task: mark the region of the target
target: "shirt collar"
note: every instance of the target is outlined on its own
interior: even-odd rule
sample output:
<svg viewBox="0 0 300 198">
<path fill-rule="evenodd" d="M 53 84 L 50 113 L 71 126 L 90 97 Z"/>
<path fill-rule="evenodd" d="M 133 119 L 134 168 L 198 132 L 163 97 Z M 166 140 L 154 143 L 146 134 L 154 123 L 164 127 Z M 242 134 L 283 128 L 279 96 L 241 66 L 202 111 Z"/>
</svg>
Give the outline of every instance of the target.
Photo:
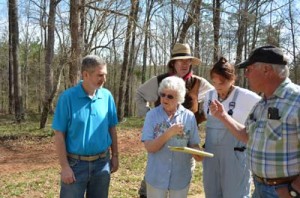
<svg viewBox="0 0 300 198">
<path fill-rule="evenodd" d="M 78 90 L 78 97 L 81 98 L 89 97 L 83 88 L 82 83 L 83 81 L 81 80 L 76 86 Z M 91 100 L 94 100 L 102 98 L 103 96 L 102 90 L 101 89 L 103 88 L 100 88 L 96 90 L 95 97 Z"/>
<path fill-rule="evenodd" d="M 288 90 L 287 91 L 286 87 L 290 82 L 291 84 L 291 80 L 288 78 L 286 78 L 278 87 L 273 94 L 273 98 L 274 97 L 284 98 Z"/>
<path fill-rule="evenodd" d="M 174 115 L 174 117 L 175 117 L 180 114 L 185 110 L 185 107 L 184 107 L 180 104 L 177 109 Z M 161 112 L 166 115 L 167 115 L 163 108 L 162 104 L 161 104 L 157 107 L 159 107 Z"/>
</svg>

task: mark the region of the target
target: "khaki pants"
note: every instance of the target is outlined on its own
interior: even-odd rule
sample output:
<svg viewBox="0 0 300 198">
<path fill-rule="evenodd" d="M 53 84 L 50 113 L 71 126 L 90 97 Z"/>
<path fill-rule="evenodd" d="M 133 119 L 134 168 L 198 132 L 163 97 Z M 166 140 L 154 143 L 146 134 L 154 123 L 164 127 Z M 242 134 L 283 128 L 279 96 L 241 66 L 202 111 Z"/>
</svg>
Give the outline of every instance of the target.
<svg viewBox="0 0 300 198">
<path fill-rule="evenodd" d="M 147 190 L 147 197 L 150 198 L 168 198 L 166 197 L 173 198 L 186 198 L 189 190 L 189 185 L 183 189 L 177 190 L 164 190 L 156 188 L 147 183 L 146 182 Z"/>
</svg>

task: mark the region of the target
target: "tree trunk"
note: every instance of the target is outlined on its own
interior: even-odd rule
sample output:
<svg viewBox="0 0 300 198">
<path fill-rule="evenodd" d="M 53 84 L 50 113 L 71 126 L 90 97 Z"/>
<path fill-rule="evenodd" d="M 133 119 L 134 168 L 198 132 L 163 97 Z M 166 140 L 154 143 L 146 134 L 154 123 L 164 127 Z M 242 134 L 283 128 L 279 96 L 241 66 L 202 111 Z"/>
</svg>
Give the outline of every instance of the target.
<svg viewBox="0 0 300 198">
<path fill-rule="evenodd" d="M 85 2 L 82 0 L 74 0 L 70 1 L 70 24 L 71 44 L 71 52 L 69 72 L 69 78 L 71 86 L 72 86 L 78 83 L 79 77 L 79 70 L 81 62 L 81 58 L 82 38 L 82 26 L 83 22 L 81 22 L 81 17 L 83 8 L 84 4 L 81 4 Z"/>
<path fill-rule="evenodd" d="M 257 19 L 258 21 L 258 17 L 255 17 L 253 25 L 253 31 L 252 42 L 250 50 L 253 50 L 255 48 L 256 44 L 259 31 L 258 27 L 257 23 L 258 25 Z M 255 8 L 254 13 L 255 11 L 255 16 L 258 16 L 259 0 L 256 0 L 255 3 Z"/>
<path fill-rule="evenodd" d="M 292 37 L 292 47 L 293 45 L 292 50 L 293 59 L 294 73 L 294 81 L 297 85 L 298 83 L 298 77 L 297 73 L 298 67 L 297 63 L 296 59 L 297 61 L 296 48 L 295 33 L 294 22 L 294 18 L 292 10 L 292 2 L 293 1 L 289 0 L 289 12 L 290 24 L 291 28 L 290 29 Z"/>
<path fill-rule="evenodd" d="M 146 80 L 146 71 L 148 52 L 148 40 L 149 34 L 150 28 L 149 30 L 150 22 L 150 18 L 151 12 L 153 8 L 154 2 L 154 0 L 150 0 L 146 6 L 146 19 L 144 23 L 145 36 L 144 39 L 143 57 L 142 74 L 142 78 L 141 82 L 144 83 Z"/>
<path fill-rule="evenodd" d="M 219 48 L 220 26 L 220 20 L 221 22 L 220 16 L 220 12 L 221 4 L 220 0 L 213 0 L 213 18 L 214 36 L 214 53 L 213 58 L 214 62 L 216 62 L 218 61 L 219 53 Z"/>
<path fill-rule="evenodd" d="M 14 83 L 13 76 L 13 57 L 12 40 L 12 34 L 9 34 L 9 58 L 8 71 L 9 91 L 8 97 L 9 105 L 8 110 L 9 114 L 13 114 L 14 110 L 14 92 L 13 81 Z M 9 33 L 13 31 L 12 28 L 12 23 L 10 21 L 11 19 L 9 18 Z"/>
<path fill-rule="evenodd" d="M 194 52 L 194 56 L 200 59 L 201 59 L 200 54 L 200 36 L 201 16 L 201 12 L 200 12 L 202 0 L 198 0 L 198 1 L 195 8 L 195 17 L 196 15 L 195 22 L 195 41 Z M 200 73 L 200 67 L 197 67 L 193 70 L 195 70 L 196 74 L 201 76 Z"/>
<path fill-rule="evenodd" d="M 183 18 L 182 25 L 182 29 L 180 33 L 179 39 L 179 43 L 183 43 L 186 42 L 186 37 L 188 30 L 190 27 L 194 22 L 197 17 L 196 15 L 197 11 L 196 9 L 198 4 L 199 4 L 199 0 L 192 0 L 190 6 L 188 16 L 185 22 Z"/>
<path fill-rule="evenodd" d="M 129 50 L 131 37 L 131 33 L 133 28 L 133 22 L 135 11 L 135 9 L 138 9 L 137 5 L 138 5 L 139 0 L 131 0 L 131 9 L 130 14 L 128 18 L 127 30 L 126 31 L 125 41 L 124 50 L 122 67 L 121 72 L 120 80 L 119 95 L 117 108 L 118 116 L 119 121 L 122 121 L 124 117 L 124 111 L 125 103 L 124 105 L 125 99 L 126 87 L 128 68 Z"/>
<path fill-rule="evenodd" d="M 243 4 L 244 0 L 240 0 L 240 6 L 238 22 L 237 39 L 236 59 L 235 65 L 241 62 L 242 60 L 242 55 L 243 49 L 245 45 L 245 38 L 244 38 L 246 30 L 246 26 L 248 5 L 247 1 L 244 3 Z M 243 82 L 238 81 L 237 84 L 241 86 L 245 83 Z M 239 70 L 239 76 L 241 76 L 241 70 Z"/>
<path fill-rule="evenodd" d="M 136 62 L 135 61 L 135 43 L 136 31 L 138 16 L 138 9 L 135 9 L 134 17 L 134 21 L 132 33 L 132 38 L 130 50 L 129 59 L 129 66 L 127 78 L 126 89 L 125 97 L 125 101 L 127 101 L 125 104 L 125 110 L 124 114 L 127 118 L 128 117 L 133 115 L 133 107 L 132 88 L 133 84 L 132 83 L 134 79 L 134 75 L 133 74 Z M 138 0 L 136 7 L 138 8 L 139 6 L 139 2 Z"/>
<path fill-rule="evenodd" d="M 174 4 L 172 0 L 171 2 L 171 47 L 172 49 L 175 44 L 176 42 L 175 34 L 174 21 Z"/>
<path fill-rule="evenodd" d="M 22 99 L 21 82 L 21 69 L 19 65 L 18 53 L 19 51 L 19 38 L 18 17 L 18 9 L 16 0 L 9 0 L 9 23 L 11 23 L 11 30 L 9 33 L 11 37 L 12 45 L 12 50 L 13 70 L 13 77 L 14 93 L 14 97 L 15 105 L 14 103 L 15 111 L 15 119 L 17 123 L 20 123 L 24 118 L 24 112 Z"/>
<path fill-rule="evenodd" d="M 54 0 L 50 0 L 50 4 L 48 22 L 48 36 L 46 48 L 45 59 L 45 79 L 44 83 L 45 92 L 43 105 L 41 117 L 40 122 L 40 128 L 45 128 L 45 126 L 47 122 L 49 112 L 51 108 L 52 102 L 55 95 L 56 91 L 53 86 L 53 66 L 54 46 L 55 40 L 54 36 L 55 32 L 55 25 L 56 7 L 59 2 L 60 1 Z"/>
</svg>

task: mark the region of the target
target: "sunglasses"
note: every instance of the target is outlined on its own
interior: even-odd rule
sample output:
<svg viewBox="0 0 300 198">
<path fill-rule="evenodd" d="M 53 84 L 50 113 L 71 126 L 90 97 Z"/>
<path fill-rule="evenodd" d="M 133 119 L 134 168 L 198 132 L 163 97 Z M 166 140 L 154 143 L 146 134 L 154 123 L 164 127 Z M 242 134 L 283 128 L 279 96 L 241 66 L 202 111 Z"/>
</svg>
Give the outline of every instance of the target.
<svg viewBox="0 0 300 198">
<path fill-rule="evenodd" d="M 166 97 L 171 100 L 175 98 L 173 95 L 166 94 L 164 93 L 160 93 L 160 97 L 164 98 L 165 97 Z"/>
</svg>

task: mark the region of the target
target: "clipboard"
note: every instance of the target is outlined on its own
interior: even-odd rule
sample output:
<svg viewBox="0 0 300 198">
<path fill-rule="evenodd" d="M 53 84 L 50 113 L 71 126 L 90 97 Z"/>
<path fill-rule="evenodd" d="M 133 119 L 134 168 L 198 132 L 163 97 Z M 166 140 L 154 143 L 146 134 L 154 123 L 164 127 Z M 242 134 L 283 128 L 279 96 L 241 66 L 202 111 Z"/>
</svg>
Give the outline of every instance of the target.
<svg viewBox="0 0 300 198">
<path fill-rule="evenodd" d="M 180 152 L 191 154 L 199 155 L 205 157 L 212 157 L 215 155 L 213 154 L 208 152 L 202 151 L 195 149 L 187 147 L 180 147 L 172 146 L 168 146 L 168 147 L 171 151 Z"/>
</svg>

